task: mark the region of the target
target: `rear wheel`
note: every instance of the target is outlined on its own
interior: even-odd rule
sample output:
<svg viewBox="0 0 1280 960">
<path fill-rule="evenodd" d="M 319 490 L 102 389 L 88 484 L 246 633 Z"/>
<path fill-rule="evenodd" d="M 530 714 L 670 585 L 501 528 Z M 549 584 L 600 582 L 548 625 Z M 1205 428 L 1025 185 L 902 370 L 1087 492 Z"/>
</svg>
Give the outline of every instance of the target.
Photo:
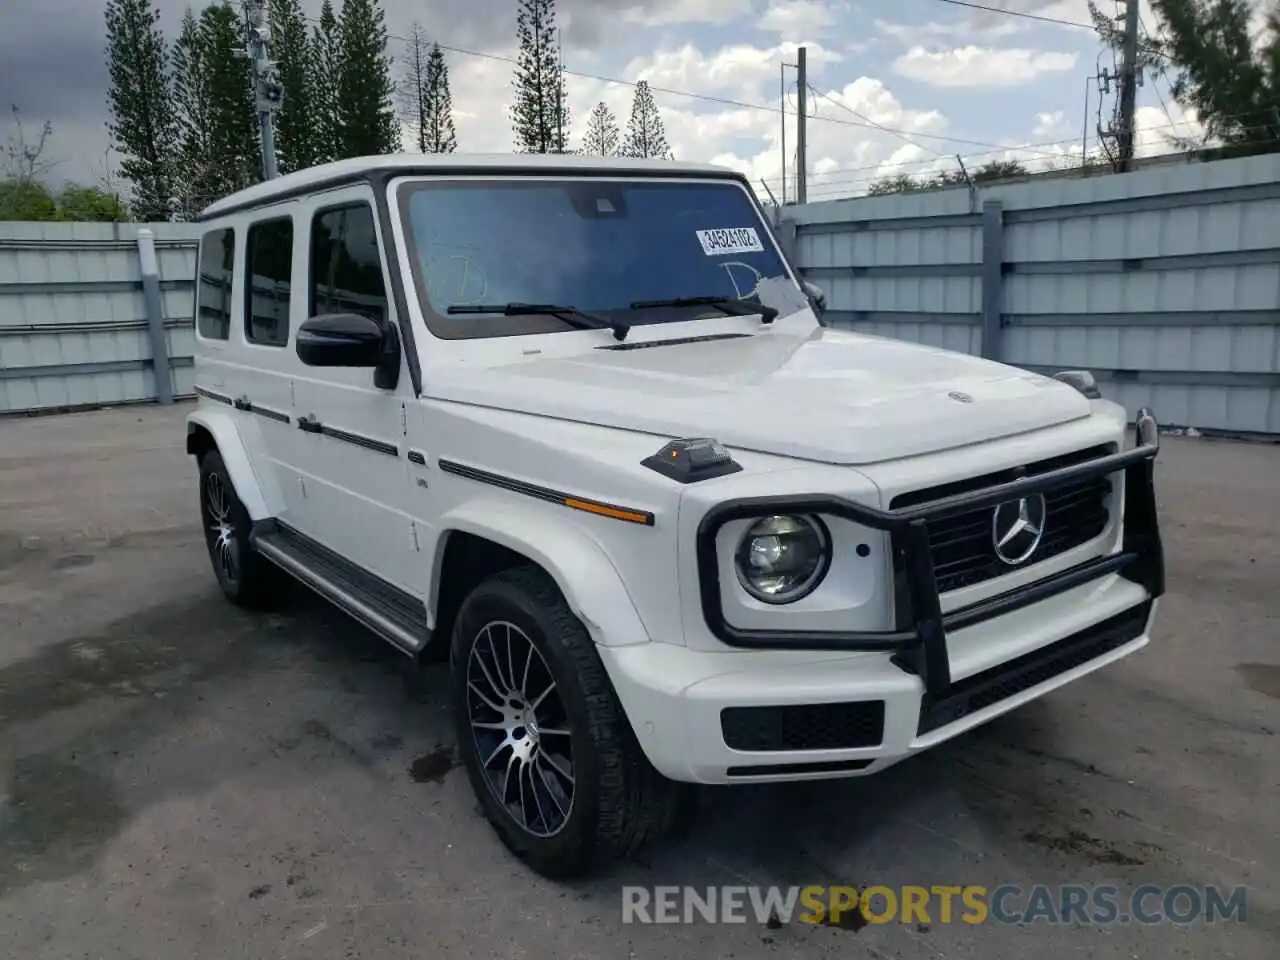
<svg viewBox="0 0 1280 960">
<path fill-rule="evenodd" d="M 589 635 L 569 609 L 554 582 L 538 568 L 524 567 L 501 572 L 478 586 L 464 602 L 455 622 L 450 658 L 453 707 L 460 753 L 481 807 L 506 846 L 543 875 L 554 878 L 576 877 L 632 852 L 669 829 L 692 793 L 686 787 L 663 778 L 648 762 L 624 714 Z"/>
<path fill-rule="evenodd" d="M 200 458 L 200 510 L 206 543 L 215 575 L 224 595 L 235 604 L 247 607 L 263 607 L 279 595 L 283 578 L 277 568 L 250 547 L 249 540 L 252 522 L 237 494 L 218 450 L 210 450 Z"/>
</svg>

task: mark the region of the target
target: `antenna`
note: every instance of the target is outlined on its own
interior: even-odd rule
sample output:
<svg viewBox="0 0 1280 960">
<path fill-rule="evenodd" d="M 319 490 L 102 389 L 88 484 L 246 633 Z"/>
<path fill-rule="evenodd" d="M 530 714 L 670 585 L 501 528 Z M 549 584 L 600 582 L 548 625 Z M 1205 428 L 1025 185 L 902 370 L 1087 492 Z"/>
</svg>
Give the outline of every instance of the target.
<svg viewBox="0 0 1280 960">
<path fill-rule="evenodd" d="M 277 162 L 274 138 L 274 116 L 283 104 L 284 92 L 276 71 L 276 63 L 269 58 L 270 29 L 263 0 L 246 0 L 244 7 L 246 15 L 246 55 L 250 57 L 255 98 L 255 105 L 261 129 L 261 143 L 264 180 L 277 177 Z"/>
</svg>

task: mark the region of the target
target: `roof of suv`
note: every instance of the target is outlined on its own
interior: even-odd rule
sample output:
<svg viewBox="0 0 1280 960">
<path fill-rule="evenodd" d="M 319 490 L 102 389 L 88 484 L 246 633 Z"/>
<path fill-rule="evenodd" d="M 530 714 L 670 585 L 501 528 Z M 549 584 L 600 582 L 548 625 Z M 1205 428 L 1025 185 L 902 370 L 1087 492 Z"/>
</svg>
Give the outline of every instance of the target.
<svg viewBox="0 0 1280 960">
<path fill-rule="evenodd" d="M 378 175 L 447 173 L 454 174 L 544 174 L 553 172 L 611 174 L 665 174 L 679 176 L 701 175 L 743 177 L 736 171 L 717 165 L 666 160 L 551 154 L 432 154 L 403 153 L 360 157 L 322 164 L 259 183 L 229 195 L 204 208 L 199 217 L 203 220 L 248 207 L 257 206 L 290 196 Z"/>
</svg>

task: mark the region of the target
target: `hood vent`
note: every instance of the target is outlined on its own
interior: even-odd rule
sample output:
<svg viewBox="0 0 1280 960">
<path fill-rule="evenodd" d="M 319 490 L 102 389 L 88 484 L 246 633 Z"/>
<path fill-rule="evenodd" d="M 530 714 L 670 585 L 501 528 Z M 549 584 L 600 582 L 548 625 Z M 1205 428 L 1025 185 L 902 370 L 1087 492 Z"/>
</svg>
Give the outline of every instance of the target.
<svg viewBox="0 0 1280 960">
<path fill-rule="evenodd" d="M 750 338 L 753 334 L 737 333 L 723 333 L 644 342 L 624 342 L 597 347 L 596 349 L 617 351 L 626 350 L 632 350 L 706 342 L 744 338 Z"/>
</svg>

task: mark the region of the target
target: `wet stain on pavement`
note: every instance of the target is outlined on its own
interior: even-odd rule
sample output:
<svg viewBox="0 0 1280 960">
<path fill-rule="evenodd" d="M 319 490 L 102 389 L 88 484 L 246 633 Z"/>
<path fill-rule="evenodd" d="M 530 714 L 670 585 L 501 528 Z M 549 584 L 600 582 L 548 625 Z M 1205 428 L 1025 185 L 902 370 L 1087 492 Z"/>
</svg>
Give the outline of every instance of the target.
<svg viewBox="0 0 1280 960">
<path fill-rule="evenodd" d="M 434 749 L 414 760 L 409 769 L 410 777 L 417 783 L 441 783 L 456 764 L 452 747 L 447 745 L 437 745 Z"/>
<path fill-rule="evenodd" d="M 1125 853 L 1114 846 L 1074 828 L 1069 828 L 1061 835 L 1052 835 L 1037 831 L 1029 831 L 1023 835 L 1026 841 L 1056 852 L 1082 856 L 1097 864 L 1128 866 L 1144 865 L 1146 860 Z M 1159 850 L 1154 844 L 1147 844 L 1148 849 Z"/>
<path fill-rule="evenodd" d="M 1273 698 L 1280 699 L 1280 665 L 1259 663 L 1242 663 L 1237 665 L 1236 669 L 1248 687 L 1257 692 Z"/>
<path fill-rule="evenodd" d="M 91 554 L 82 554 L 70 554 L 61 556 L 56 559 L 53 564 L 53 569 L 58 571 L 78 568 L 88 566 L 94 563 L 96 558 Z"/>
<path fill-rule="evenodd" d="M 32 883 L 58 880 L 73 876 L 92 863 L 103 846 L 121 831 L 129 817 L 117 799 L 112 783 L 77 765 L 50 755 L 32 755 L 16 759 L 9 784 L 0 790 L 0 895 Z"/>
<path fill-rule="evenodd" d="M 34 719 L 100 696 L 131 698 L 165 691 L 196 672 L 232 671 L 246 660 L 250 651 L 247 645 L 242 649 L 246 656 L 227 659 L 224 655 L 236 648 L 235 640 L 254 632 L 254 622 L 210 595 L 191 601 L 161 605 L 110 624 L 99 632 L 42 648 L 37 655 L 0 668 L 0 718 L 4 724 Z M 194 648 L 187 640 L 194 623 L 209 633 L 221 627 L 219 641 Z"/>
</svg>

